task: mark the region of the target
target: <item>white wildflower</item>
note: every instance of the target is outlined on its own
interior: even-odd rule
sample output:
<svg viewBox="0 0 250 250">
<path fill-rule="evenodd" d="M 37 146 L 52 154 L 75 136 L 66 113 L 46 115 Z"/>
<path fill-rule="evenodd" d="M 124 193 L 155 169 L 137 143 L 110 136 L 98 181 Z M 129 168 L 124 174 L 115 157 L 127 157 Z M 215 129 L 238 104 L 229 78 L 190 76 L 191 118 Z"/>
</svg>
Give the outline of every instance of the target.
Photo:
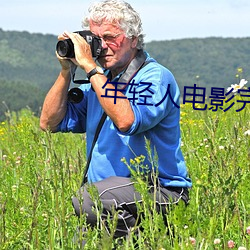
<svg viewBox="0 0 250 250">
<path fill-rule="evenodd" d="M 233 89 L 232 92 L 235 93 L 240 89 L 241 89 L 246 85 L 248 81 L 244 79 L 240 79 L 242 80 L 238 83 L 240 84 L 231 84 L 231 86 L 227 88 L 227 92 L 228 92 L 232 91 L 230 90 Z"/>
<path fill-rule="evenodd" d="M 244 132 L 245 137 L 246 136 L 250 136 L 250 130 L 248 130 Z"/>
<path fill-rule="evenodd" d="M 215 239 L 214 240 L 214 244 L 220 244 L 221 242 L 222 241 L 218 238 L 217 238 Z"/>
<path fill-rule="evenodd" d="M 237 249 L 240 250 L 247 250 L 247 248 L 242 246 L 241 246 Z"/>
</svg>

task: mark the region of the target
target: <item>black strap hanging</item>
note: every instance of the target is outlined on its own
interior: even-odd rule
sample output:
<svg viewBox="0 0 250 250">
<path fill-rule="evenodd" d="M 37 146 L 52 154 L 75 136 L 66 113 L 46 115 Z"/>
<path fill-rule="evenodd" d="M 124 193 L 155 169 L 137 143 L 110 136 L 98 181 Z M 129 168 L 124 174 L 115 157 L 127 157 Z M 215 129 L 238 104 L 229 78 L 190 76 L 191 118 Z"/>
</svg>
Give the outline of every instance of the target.
<svg viewBox="0 0 250 250">
<path fill-rule="evenodd" d="M 95 134 L 92 144 L 88 159 L 86 165 L 84 172 L 83 178 L 81 186 L 83 186 L 87 181 L 87 174 L 89 167 L 90 162 L 92 157 L 92 152 L 94 148 L 95 144 L 97 140 L 102 127 L 105 120 L 107 116 L 108 115 L 104 112 L 98 124 Z"/>
<path fill-rule="evenodd" d="M 118 82 L 129 83 L 138 71 L 143 67 L 149 63 L 149 62 L 144 61 L 146 60 L 146 57 L 143 51 L 141 50 L 139 50 L 136 57 L 133 59 L 128 67 L 119 79 Z M 84 172 L 83 179 L 81 185 L 82 187 L 87 181 L 87 175 L 90 163 L 92 156 L 92 154 L 94 147 L 107 116 L 108 115 L 104 112 L 98 124 L 93 141 Z"/>
</svg>

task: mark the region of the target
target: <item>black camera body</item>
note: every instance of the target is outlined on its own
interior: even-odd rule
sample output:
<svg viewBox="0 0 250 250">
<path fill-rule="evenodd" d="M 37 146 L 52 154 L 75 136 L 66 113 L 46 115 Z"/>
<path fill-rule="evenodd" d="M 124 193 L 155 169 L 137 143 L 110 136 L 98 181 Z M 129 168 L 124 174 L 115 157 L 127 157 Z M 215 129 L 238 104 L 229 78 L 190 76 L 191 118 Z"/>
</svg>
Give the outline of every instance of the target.
<svg viewBox="0 0 250 250">
<path fill-rule="evenodd" d="M 96 58 L 101 54 L 102 48 L 102 44 L 101 39 L 94 35 L 91 31 L 87 30 L 83 30 L 85 31 L 79 31 L 73 32 L 80 34 L 87 42 L 90 46 L 91 48 L 92 56 Z M 75 58 L 74 45 L 71 40 L 72 39 L 66 39 L 64 40 L 59 40 L 56 46 L 56 50 L 59 56 L 64 57 L 71 58 Z"/>
</svg>

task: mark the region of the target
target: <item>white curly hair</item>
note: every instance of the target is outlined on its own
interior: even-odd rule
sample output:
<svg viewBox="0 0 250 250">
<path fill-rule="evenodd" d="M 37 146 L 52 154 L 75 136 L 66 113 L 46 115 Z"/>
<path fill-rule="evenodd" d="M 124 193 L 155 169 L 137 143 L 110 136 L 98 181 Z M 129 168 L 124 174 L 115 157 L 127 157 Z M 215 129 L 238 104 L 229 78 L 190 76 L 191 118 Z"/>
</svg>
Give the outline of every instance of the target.
<svg viewBox="0 0 250 250">
<path fill-rule="evenodd" d="M 82 26 L 85 29 L 89 27 L 90 20 L 98 24 L 102 23 L 104 19 L 111 23 L 115 23 L 124 31 L 127 38 L 131 38 L 136 37 L 138 38 L 137 49 L 143 49 L 144 45 L 144 35 L 142 32 L 142 24 L 141 19 L 138 13 L 134 10 L 130 4 L 124 1 L 118 0 L 106 0 L 94 3 L 90 6 L 89 10 L 89 14 L 83 19 Z"/>
</svg>

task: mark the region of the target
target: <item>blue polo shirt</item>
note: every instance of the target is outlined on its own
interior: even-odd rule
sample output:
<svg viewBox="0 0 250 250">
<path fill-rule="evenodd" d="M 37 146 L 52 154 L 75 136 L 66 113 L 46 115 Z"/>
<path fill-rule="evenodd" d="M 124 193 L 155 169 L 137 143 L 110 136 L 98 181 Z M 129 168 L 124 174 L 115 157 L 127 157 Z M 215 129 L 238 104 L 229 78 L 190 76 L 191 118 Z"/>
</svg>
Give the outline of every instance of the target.
<svg viewBox="0 0 250 250">
<path fill-rule="evenodd" d="M 179 100 L 180 92 L 176 82 L 171 72 L 148 55 L 146 60 L 150 62 L 135 75 L 123 92 L 129 100 L 134 113 L 135 120 L 130 129 L 124 133 L 118 130 L 115 125 L 109 117 L 106 118 L 93 151 L 88 173 L 88 182 L 94 182 L 99 181 L 111 176 L 117 176 L 130 177 L 130 171 L 126 165 L 120 159 L 125 158 L 128 163 L 137 156 L 143 155 L 146 157 L 143 164 L 151 169 L 152 165 L 146 147 L 146 138 L 150 143 L 152 157 L 157 159 L 157 169 L 159 176 L 160 183 L 164 186 L 185 187 L 191 187 L 191 181 L 187 175 L 187 170 L 181 150 L 180 126 L 179 121 L 180 117 Z M 83 90 L 84 96 L 83 100 L 77 104 L 68 102 L 67 112 L 65 117 L 58 127 L 58 131 L 65 132 L 86 133 L 87 137 L 87 156 L 89 154 L 96 129 L 103 112 L 103 110 L 90 84 L 84 84 L 79 87 Z M 115 93 L 107 90 L 106 95 L 115 100 Z M 119 76 L 112 81 L 117 84 Z M 154 155 L 155 151 L 158 156 Z"/>
</svg>

